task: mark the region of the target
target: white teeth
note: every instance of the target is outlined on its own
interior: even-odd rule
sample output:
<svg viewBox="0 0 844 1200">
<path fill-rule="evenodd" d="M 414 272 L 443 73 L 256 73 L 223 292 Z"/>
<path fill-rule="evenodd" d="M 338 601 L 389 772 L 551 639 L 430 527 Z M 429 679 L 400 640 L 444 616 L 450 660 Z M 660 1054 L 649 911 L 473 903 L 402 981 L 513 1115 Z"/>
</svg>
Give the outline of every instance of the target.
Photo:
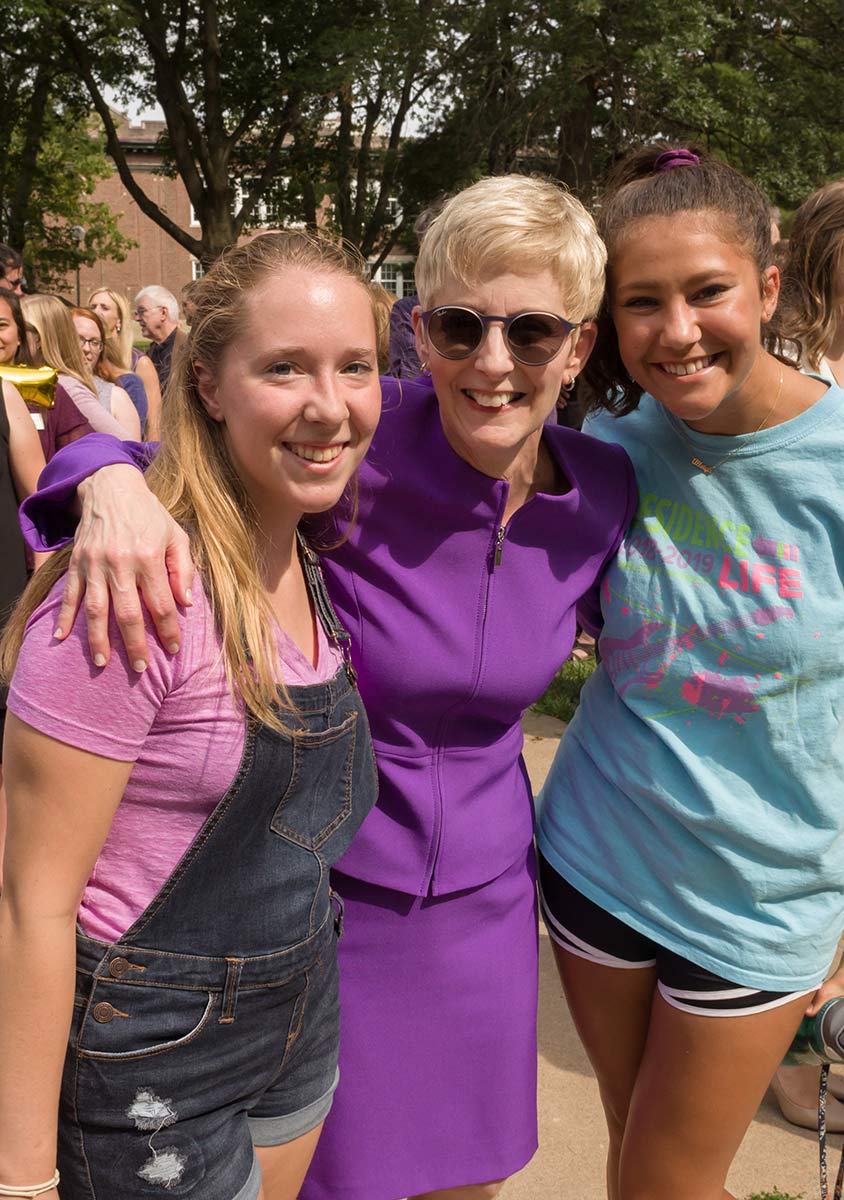
<svg viewBox="0 0 844 1200">
<path fill-rule="evenodd" d="M 694 374 L 708 367 L 714 360 L 714 356 L 705 356 L 707 357 L 697 359 L 684 363 L 674 363 L 664 362 L 659 364 L 664 371 L 670 374 L 680 376 L 685 376 Z"/>
<path fill-rule="evenodd" d="M 344 447 L 340 446 L 317 447 L 304 445 L 296 445 L 287 443 L 287 448 L 298 457 L 310 461 L 321 463 L 333 461 L 340 455 Z"/>
<path fill-rule="evenodd" d="M 500 408 L 520 397 L 522 393 L 516 392 L 500 392 L 492 393 L 475 391 L 470 389 L 464 389 L 466 394 L 479 405 L 486 408 Z"/>
</svg>

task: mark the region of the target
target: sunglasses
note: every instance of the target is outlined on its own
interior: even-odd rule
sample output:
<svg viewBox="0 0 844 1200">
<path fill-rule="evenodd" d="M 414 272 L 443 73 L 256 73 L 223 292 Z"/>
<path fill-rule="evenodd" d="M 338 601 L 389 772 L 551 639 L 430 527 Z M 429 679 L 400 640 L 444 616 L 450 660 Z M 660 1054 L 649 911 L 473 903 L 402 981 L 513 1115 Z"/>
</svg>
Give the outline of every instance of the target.
<svg viewBox="0 0 844 1200">
<path fill-rule="evenodd" d="M 421 316 L 427 337 L 434 349 L 443 357 L 454 360 L 466 359 L 479 350 L 485 340 L 490 323 L 501 323 L 503 335 L 510 353 L 515 360 L 525 365 L 542 365 L 551 361 L 559 352 L 567 339 L 580 323 L 573 323 L 558 315 L 541 311 L 520 313 L 513 316 L 484 315 L 465 306 L 447 305 L 423 312 Z"/>
</svg>

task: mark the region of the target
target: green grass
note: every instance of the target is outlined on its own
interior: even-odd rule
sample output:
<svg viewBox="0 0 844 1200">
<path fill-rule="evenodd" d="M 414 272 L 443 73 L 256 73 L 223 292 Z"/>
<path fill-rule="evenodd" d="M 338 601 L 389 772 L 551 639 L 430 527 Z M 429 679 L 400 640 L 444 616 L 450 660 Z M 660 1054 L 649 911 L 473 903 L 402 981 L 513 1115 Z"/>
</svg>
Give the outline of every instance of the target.
<svg viewBox="0 0 844 1200">
<path fill-rule="evenodd" d="M 788 1193 L 784 1193 L 777 1189 L 770 1192 L 755 1193 L 751 1196 L 747 1197 L 747 1200 L 802 1200 L 803 1192 L 796 1196 Z"/>
<path fill-rule="evenodd" d="M 596 664 L 594 656 L 581 660 L 568 660 L 557 674 L 546 692 L 533 707 L 537 712 L 554 717 L 565 722 L 570 721 L 578 704 L 580 690 L 595 668 Z"/>
</svg>

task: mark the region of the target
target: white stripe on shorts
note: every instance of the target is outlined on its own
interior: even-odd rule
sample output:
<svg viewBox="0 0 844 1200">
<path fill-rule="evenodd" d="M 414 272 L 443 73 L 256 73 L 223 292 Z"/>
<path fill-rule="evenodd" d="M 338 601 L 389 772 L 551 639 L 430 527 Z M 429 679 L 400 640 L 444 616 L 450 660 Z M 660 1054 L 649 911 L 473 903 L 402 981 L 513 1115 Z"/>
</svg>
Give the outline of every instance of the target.
<svg viewBox="0 0 844 1200">
<path fill-rule="evenodd" d="M 618 958 L 594 947 L 574 934 L 561 924 L 547 908 L 540 885 L 539 891 L 542 912 L 550 937 L 564 949 L 571 953 L 594 963 L 619 969 L 639 969 L 656 966 L 656 959 L 630 961 Z"/>
<path fill-rule="evenodd" d="M 731 992 L 721 993 L 699 991 L 695 993 L 670 989 L 659 981 L 657 987 L 667 1004 L 675 1008 L 692 1014 L 710 1017 L 738 1017 L 755 1014 L 775 1009 L 801 997 L 813 994 L 817 987 L 784 995 L 759 1005 L 732 1009 L 715 1009 L 702 1007 L 686 1002 L 681 1002 L 679 998 L 685 996 L 696 999 L 713 998 L 722 995 L 727 998 L 731 995 L 763 994 L 759 989 L 735 989 Z"/>
</svg>

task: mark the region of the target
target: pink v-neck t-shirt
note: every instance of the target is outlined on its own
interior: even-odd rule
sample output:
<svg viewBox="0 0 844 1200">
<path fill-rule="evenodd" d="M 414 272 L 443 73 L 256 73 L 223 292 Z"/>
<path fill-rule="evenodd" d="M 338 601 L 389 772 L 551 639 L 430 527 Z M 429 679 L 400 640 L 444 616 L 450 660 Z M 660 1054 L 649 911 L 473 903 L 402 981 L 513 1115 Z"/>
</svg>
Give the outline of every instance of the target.
<svg viewBox="0 0 844 1200">
<path fill-rule="evenodd" d="M 30 619 L 8 698 L 8 707 L 20 720 L 49 737 L 108 759 L 133 763 L 133 768 L 107 838 L 83 894 L 78 918 L 85 934 L 109 943 L 120 937 L 142 913 L 162 887 L 233 780 L 241 760 L 245 738 L 244 709 L 233 702 L 226 679 L 219 635 L 199 578 L 193 583 L 194 606 L 181 612 L 182 646 L 176 655 L 165 653 L 148 621 L 149 668 L 140 674 L 131 669 L 113 616 L 110 623 L 111 657 L 105 668 L 94 667 L 88 646 L 84 620 L 80 616 L 64 643 L 53 639 L 64 580 L 60 581 Z M 313 666 L 297 645 L 278 628 L 278 646 L 282 677 L 289 686 L 320 684 L 333 677 L 343 660 L 317 620 L 317 666 Z"/>
</svg>

